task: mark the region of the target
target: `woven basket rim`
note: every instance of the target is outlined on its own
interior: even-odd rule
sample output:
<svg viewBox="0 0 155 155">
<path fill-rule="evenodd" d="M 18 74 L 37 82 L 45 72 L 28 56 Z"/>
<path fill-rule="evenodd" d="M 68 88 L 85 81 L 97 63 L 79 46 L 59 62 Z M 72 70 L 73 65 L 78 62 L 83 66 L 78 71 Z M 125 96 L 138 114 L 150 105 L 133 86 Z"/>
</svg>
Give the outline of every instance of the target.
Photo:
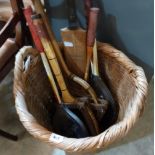
<svg viewBox="0 0 155 155">
<path fill-rule="evenodd" d="M 46 142 L 57 148 L 70 152 L 94 151 L 98 149 L 102 149 L 106 147 L 112 143 L 117 139 L 119 139 L 125 136 L 133 126 L 140 116 L 144 107 L 145 100 L 147 93 L 147 89 L 148 85 L 143 69 L 134 63 L 124 54 L 110 45 L 106 43 L 101 43 L 98 49 L 102 49 L 104 46 L 104 54 L 112 58 L 118 62 L 125 67 L 127 71 L 131 72 L 131 77 L 136 85 L 137 89 L 136 93 L 131 100 L 135 102 L 133 107 L 132 114 L 129 118 L 124 118 L 122 121 L 118 122 L 100 134 L 96 136 L 77 139 L 73 138 L 68 138 L 60 135 L 56 135 L 43 127 L 39 124 L 38 124 L 36 120 L 28 111 L 26 106 L 26 102 L 24 98 L 24 95 L 20 86 L 22 84 L 20 83 L 24 57 L 29 54 L 33 53 L 35 56 L 36 50 L 29 46 L 26 46 L 21 49 L 20 50 L 16 56 L 15 66 L 14 73 L 14 88 L 15 106 L 20 120 L 24 126 L 29 132 L 31 134 L 42 141 Z M 53 139 L 53 135 L 56 136 L 57 140 Z"/>
</svg>

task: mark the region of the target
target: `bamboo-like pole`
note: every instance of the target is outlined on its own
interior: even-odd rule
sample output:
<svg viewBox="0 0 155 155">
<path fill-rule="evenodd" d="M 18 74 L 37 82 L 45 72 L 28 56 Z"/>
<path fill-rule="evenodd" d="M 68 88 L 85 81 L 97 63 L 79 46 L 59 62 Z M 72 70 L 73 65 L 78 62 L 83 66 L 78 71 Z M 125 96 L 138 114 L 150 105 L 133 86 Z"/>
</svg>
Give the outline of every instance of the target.
<svg viewBox="0 0 155 155">
<path fill-rule="evenodd" d="M 33 13 L 32 9 L 30 8 L 32 7 L 26 7 L 28 8 L 24 9 L 24 15 L 28 24 L 29 28 L 30 29 L 33 40 L 37 49 L 40 53 L 44 67 L 48 77 L 51 85 L 53 89 L 55 95 L 58 102 L 58 103 L 62 103 L 61 98 L 58 91 L 54 78 L 54 77 L 49 64 L 45 54 L 44 51 L 44 49 L 41 42 L 36 30 L 35 27 L 32 22 L 31 16 Z"/>
<path fill-rule="evenodd" d="M 72 80 L 80 85 L 85 89 L 86 89 L 91 96 L 95 104 L 99 104 L 98 103 L 97 97 L 95 92 L 89 84 L 90 83 L 88 83 L 81 78 L 80 78 L 72 73 L 70 71 L 65 63 L 63 58 L 59 47 L 54 35 L 53 31 L 51 29 L 49 21 L 45 12 L 44 13 L 44 9 L 43 5 L 42 5 L 40 0 L 32 0 L 33 4 L 34 4 L 35 10 L 38 14 L 41 14 L 42 18 L 46 28 L 49 35 L 49 37 L 51 44 L 52 45 L 56 55 L 64 70 L 68 77 L 70 77 Z"/>
<path fill-rule="evenodd" d="M 61 71 L 60 67 L 58 63 L 57 58 L 55 54 L 54 50 L 50 41 L 48 35 L 47 31 L 45 27 L 41 16 L 38 15 L 40 14 L 35 14 L 37 15 L 33 15 L 33 22 L 36 28 L 42 44 L 47 57 L 54 74 L 56 78 L 56 79 L 61 91 L 63 100 L 66 103 L 74 103 L 76 99 L 72 96 L 67 88 L 66 84 Z"/>
</svg>

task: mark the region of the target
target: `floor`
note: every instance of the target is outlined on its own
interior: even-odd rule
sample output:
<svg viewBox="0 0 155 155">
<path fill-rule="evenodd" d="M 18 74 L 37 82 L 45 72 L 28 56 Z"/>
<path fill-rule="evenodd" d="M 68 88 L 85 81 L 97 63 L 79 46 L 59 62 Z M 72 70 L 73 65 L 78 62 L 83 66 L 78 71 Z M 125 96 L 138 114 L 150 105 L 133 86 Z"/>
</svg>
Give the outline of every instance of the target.
<svg viewBox="0 0 155 155">
<path fill-rule="evenodd" d="M 11 72 L 4 80 L 0 85 L 0 128 L 11 133 L 16 133 L 19 137 L 19 141 L 17 142 L 10 141 L 2 137 L 0 137 L 0 155 L 35 155 L 33 154 L 40 155 L 69 155 L 69 153 L 64 153 L 66 152 L 56 149 L 52 148 L 46 144 L 43 143 L 37 140 L 30 135 L 25 130 L 22 125 L 19 121 L 14 106 L 14 102 L 12 92 L 12 83 L 13 73 Z M 154 133 L 153 129 L 154 119 L 153 112 L 154 114 L 154 101 L 153 92 L 154 92 L 153 88 L 154 80 L 152 80 L 149 87 L 149 94 L 147 100 L 147 105 L 143 116 L 128 135 L 123 139 L 119 142 L 116 143 L 112 146 L 106 150 L 102 151 L 103 152 L 94 153 L 94 155 L 113 155 L 111 154 L 120 155 L 153 155 L 154 150 L 153 146 L 154 140 Z"/>
</svg>

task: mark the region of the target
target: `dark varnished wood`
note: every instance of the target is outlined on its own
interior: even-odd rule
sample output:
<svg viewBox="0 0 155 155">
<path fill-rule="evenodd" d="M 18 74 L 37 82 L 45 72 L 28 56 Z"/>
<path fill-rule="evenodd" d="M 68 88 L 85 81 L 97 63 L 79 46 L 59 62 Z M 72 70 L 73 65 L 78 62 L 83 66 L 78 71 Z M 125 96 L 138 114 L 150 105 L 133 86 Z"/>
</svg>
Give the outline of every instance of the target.
<svg viewBox="0 0 155 155">
<path fill-rule="evenodd" d="M 6 132 L 0 129 L 0 136 L 2 136 L 6 138 L 11 140 L 16 141 L 18 140 L 18 137 L 9 133 Z"/>
<path fill-rule="evenodd" d="M 17 13 L 15 13 L 15 14 L 11 16 L 3 28 L 1 29 L 0 34 L 0 48 L 2 45 L 6 40 L 8 38 L 13 34 L 13 30 L 15 30 L 15 27 L 19 20 L 19 17 Z"/>
</svg>

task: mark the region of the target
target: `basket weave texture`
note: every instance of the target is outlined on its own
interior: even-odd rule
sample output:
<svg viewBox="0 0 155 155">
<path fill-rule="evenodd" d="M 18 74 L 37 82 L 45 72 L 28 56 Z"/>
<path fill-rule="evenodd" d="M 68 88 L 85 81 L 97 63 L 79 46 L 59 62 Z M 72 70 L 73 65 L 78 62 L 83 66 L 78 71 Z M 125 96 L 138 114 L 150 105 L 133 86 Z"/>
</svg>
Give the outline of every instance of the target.
<svg viewBox="0 0 155 155">
<path fill-rule="evenodd" d="M 115 141 L 125 136 L 134 125 L 143 112 L 146 97 L 147 93 L 147 81 L 144 72 L 142 68 L 136 65 L 124 54 L 110 45 L 105 43 L 99 43 L 98 48 L 98 54 L 99 62 L 100 74 L 104 79 L 108 85 L 115 99 L 119 105 L 119 114 L 117 122 L 106 130 L 100 134 L 94 137 L 89 137 L 77 139 L 58 136 L 56 141 L 51 137 L 53 136 L 52 129 L 50 122 L 55 109 L 52 107 L 53 93 L 51 88 L 47 77 L 42 64 L 40 57 L 37 51 L 31 47 L 24 47 L 20 50 L 16 56 L 14 75 L 14 88 L 15 106 L 21 122 L 30 134 L 44 142 L 48 143 L 53 146 L 69 152 L 74 152 L 93 151 L 105 148 Z"/>
</svg>

